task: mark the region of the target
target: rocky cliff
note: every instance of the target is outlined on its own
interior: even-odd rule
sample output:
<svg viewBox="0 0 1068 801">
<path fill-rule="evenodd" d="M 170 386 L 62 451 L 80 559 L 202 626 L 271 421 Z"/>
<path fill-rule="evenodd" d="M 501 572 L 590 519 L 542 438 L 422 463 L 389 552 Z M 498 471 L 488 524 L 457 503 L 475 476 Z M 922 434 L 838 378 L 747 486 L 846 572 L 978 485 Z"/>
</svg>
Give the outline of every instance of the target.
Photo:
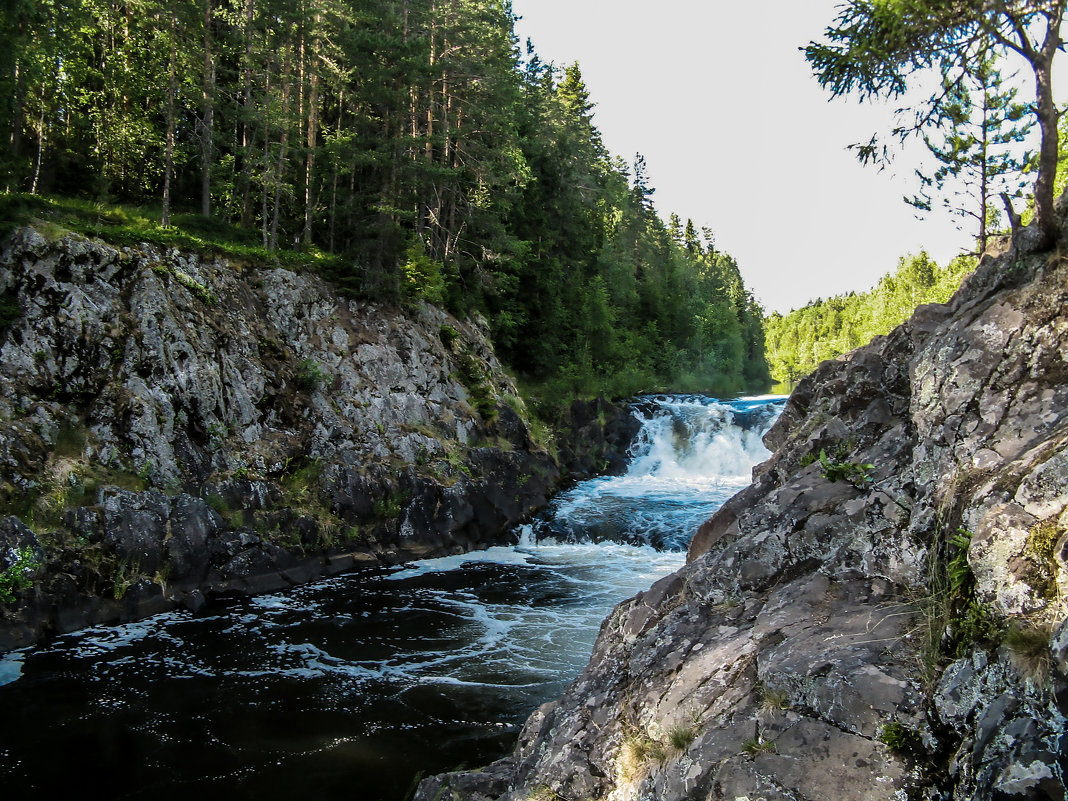
<svg viewBox="0 0 1068 801">
<path fill-rule="evenodd" d="M 694 537 L 686 567 L 621 605 L 604 622 L 589 666 L 560 699 L 530 716 L 513 755 L 481 771 L 435 777 L 422 783 L 417 799 L 705 800 L 1065 799 L 1068 632 L 1065 621 L 1068 446 L 1068 266 L 1063 243 L 1055 254 L 985 256 L 976 272 L 947 305 L 921 307 L 903 327 L 838 361 L 825 363 L 798 387 L 766 440 L 775 455 L 755 470 L 755 483 L 720 510 Z"/>
<path fill-rule="evenodd" d="M 495 359 L 480 322 L 458 320 L 431 306 L 400 309 L 343 299 L 316 276 L 143 245 L 119 248 L 67 234 L 49 238 L 27 227 L 5 242 L 0 260 L 0 651 L 92 623 L 132 619 L 181 604 L 196 609 L 211 595 L 264 591 L 369 564 L 466 550 L 501 540 L 515 524 L 541 506 L 565 476 L 618 464 L 637 423 L 609 404 L 577 404 L 557 452 L 536 441 L 515 387 Z"/>
</svg>

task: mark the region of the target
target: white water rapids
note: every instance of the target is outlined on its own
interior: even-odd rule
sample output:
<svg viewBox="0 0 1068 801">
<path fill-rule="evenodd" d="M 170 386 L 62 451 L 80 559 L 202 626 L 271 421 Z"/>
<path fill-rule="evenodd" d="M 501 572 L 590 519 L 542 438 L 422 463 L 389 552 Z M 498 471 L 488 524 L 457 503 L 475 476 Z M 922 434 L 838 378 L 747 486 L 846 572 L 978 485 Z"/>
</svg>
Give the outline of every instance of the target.
<svg viewBox="0 0 1068 801">
<path fill-rule="evenodd" d="M 645 420 L 626 475 L 582 482 L 556 498 L 548 511 L 516 532 L 517 544 L 385 570 L 361 572 L 193 613 L 172 612 L 130 625 L 86 630 L 0 658 L 0 705 L 9 721 L 0 731 L 0 782 L 12 795 L 77 796 L 102 799 L 257 798 L 352 798 L 400 801 L 418 771 L 432 772 L 491 761 L 510 749 L 523 719 L 538 705 L 557 696 L 586 664 L 600 623 L 611 607 L 682 565 L 688 539 L 719 505 L 749 482 L 752 466 L 768 456 L 759 439 L 780 408 L 771 398 L 718 403 L 699 396 L 640 398 L 635 407 Z M 53 770 L 57 754 L 63 754 L 64 771 Z"/>
</svg>

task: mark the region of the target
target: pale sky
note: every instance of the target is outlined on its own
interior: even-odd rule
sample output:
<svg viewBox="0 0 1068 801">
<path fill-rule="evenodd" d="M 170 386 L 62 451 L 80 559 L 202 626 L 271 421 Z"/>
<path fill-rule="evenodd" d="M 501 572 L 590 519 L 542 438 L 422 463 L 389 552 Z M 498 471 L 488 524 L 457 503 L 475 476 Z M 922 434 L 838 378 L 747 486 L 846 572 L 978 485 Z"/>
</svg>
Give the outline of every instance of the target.
<svg viewBox="0 0 1068 801">
<path fill-rule="evenodd" d="M 540 57 L 561 67 L 577 60 L 594 104 L 594 120 L 609 150 L 631 162 L 636 151 L 645 155 L 656 206 L 663 218 L 674 212 L 714 231 L 717 247 L 736 257 L 746 282 L 767 311 L 787 311 L 817 298 L 871 288 L 882 275 L 896 268 L 899 257 L 925 248 L 941 265 L 973 245 L 973 235 L 956 230 L 956 219 L 943 214 L 920 222 L 901 196 L 917 191 L 912 162 L 903 157 L 886 172 L 860 165 L 846 146 L 889 129 L 890 109 L 862 106 L 852 99 L 834 99 L 819 86 L 798 48 L 819 37 L 835 16 L 835 0 L 512 0 L 521 44 L 530 36 Z"/>
</svg>

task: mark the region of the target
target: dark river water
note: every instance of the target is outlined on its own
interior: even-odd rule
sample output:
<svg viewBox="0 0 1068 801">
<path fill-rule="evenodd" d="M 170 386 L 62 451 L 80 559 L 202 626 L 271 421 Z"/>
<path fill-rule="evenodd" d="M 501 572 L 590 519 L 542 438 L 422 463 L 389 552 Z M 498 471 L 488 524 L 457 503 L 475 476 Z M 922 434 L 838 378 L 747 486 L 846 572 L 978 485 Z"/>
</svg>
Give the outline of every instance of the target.
<svg viewBox="0 0 1068 801">
<path fill-rule="evenodd" d="M 638 406 L 645 422 L 626 476 L 585 481 L 557 498 L 543 517 L 515 531 L 516 545 L 384 570 L 359 572 L 279 593 L 212 606 L 198 614 L 176 611 L 124 626 L 93 628 L 0 657 L 0 785 L 4 799 L 210 799 L 403 801 L 423 774 L 484 764 L 508 753 L 524 720 L 538 705 L 556 697 L 586 664 L 601 620 L 614 605 L 682 565 L 686 545 L 697 525 L 749 481 L 751 467 L 768 455 L 758 439 L 780 404 L 765 398 L 720 403 L 697 396 L 647 398 Z"/>
</svg>

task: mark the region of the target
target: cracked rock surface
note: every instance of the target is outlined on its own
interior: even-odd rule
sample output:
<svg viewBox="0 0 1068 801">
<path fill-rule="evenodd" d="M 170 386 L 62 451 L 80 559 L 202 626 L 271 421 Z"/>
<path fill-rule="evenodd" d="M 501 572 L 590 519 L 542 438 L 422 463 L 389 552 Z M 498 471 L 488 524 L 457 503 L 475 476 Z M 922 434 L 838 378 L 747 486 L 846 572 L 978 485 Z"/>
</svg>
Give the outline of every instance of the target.
<svg viewBox="0 0 1068 801">
<path fill-rule="evenodd" d="M 834 362 L 826 362 L 798 386 L 766 441 L 774 455 L 754 471 L 754 484 L 728 502 L 694 535 L 686 567 L 617 607 L 604 623 L 589 666 L 561 697 L 532 714 L 512 755 L 487 769 L 425 779 L 415 798 L 521 801 L 531 799 L 795 801 L 925 799 L 1064 799 L 1065 789 L 1068 644 L 1063 597 L 1068 587 L 1068 260 L 1064 241 L 1054 254 L 987 256 L 949 304 L 922 307 L 897 330 Z M 971 536 L 965 553 L 972 582 L 940 625 L 935 602 L 961 569 L 960 536 Z M 863 475 L 831 481 L 821 451 L 835 464 L 861 466 Z M 978 632 L 976 620 L 998 622 Z"/>
<path fill-rule="evenodd" d="M 627 410 L 604 403 L 573 407 L 562 462 L 534 441 L 517 391 L 492 351 L 483 319 L 461 321 L 432 306 L 394 307 L 343 298 L 315 274 L 245 264 L 146 244 L 121 248 L 73 235 L 49 239 L 33 228 L 22 228 L 0 246 L 0 287 L 6 314 L 17 309 L 0 338 L 0 572 L 31 551 L 40 566 L 12 603 L 0 604 L 0 651 L 27 644 L 44 635 L 103 622 L 134 619 L 178 605 L 199 609 L 212 595 L 268 591 L 365 565 L 459 552 L 501 541 L 517 523 L 543 505 L 565 475 L 620 465 L 638 424 Z"/>
</svg>

